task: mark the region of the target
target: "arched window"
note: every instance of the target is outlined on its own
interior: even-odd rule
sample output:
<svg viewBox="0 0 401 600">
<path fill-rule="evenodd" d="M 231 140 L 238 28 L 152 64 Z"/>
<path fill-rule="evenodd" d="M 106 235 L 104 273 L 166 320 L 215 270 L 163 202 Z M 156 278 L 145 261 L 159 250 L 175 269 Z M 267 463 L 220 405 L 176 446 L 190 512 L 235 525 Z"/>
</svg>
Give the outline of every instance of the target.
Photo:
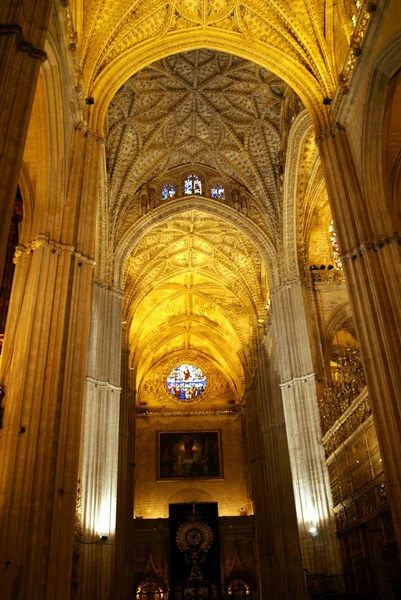
<svg viewBox="0 0 401 600">
<path fill-rule="evenodd" d="M 219 184 L 216 184 L 212 186 L 211 191 L 211 196 L 213 199 L 217 199 L 224 200 L 225 198 L 225 191 L 223 186 Z"/>
<path fill-rule="evenodd" d="M 175 187 L 171 184 L 165 184 L 162 186 L 161 193 L 161 200 L 164 201 L 175 196 L 176 192 Z"/>
<path fill-rule="evenodd" d="M 193 174 L 186 176 L 186 178 L 184 184 L 184 194 L 186 195 L 190 195 L 194 194 L 198 195 L 202 195 L 202 183 L 200 179 L 197 175 Z"/>
<path fill-rule="evenodd" d="M 341 270 L 342 269 L 342 265 L 338 243 L 337 236 L 334 226 L 334 221 L 331 221 L 329 228 L 329 231 L 331 243 L 333 251 L 334 260 L 336 268 Z"/>
<path fill-rule="evenodd" d="M 137 600 L 162 600 L 164 596 L 163 592 L 159 586 L 152 581 L 148 581 L 138 587 L 136 596 Z"/>
</svg>

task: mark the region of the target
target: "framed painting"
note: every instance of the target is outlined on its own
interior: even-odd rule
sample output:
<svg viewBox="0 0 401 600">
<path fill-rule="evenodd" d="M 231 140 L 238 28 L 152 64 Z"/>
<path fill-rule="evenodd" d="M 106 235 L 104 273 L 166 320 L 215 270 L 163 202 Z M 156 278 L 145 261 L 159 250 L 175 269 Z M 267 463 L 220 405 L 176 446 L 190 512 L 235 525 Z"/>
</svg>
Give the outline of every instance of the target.
<svg viewBox="0 0 401 600">
<path fill-rule="evenodd" d="M 219 429 L 214 431 L 192 431 L 158 432 L 157 475 L 158 480 L 187 479 L 219 479 L 223 477 L 222 468 L 221 445 L 221 434 Z"/>
</svg>

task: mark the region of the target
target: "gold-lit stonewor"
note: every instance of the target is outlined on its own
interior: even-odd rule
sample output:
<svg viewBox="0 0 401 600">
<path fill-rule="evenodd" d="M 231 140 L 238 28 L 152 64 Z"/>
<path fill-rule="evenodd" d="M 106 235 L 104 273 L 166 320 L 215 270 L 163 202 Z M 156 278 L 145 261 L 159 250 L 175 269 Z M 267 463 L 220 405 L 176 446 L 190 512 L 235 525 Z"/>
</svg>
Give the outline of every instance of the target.
<svg viewBox="0 0 401 600">
<path fill-rule="evenodd" d="M 221 589 L 209 593 L 261 600 L 290 600 L 328 593 L 399 597 L 401 528 L 401 295 L 400 291 L 401 87 L 400 3 L 396 0 L 264 0 L 72 0 L 53 3 L 4 0 L 0 8 L 0 303 L 8 306 L 0 361 L 0 588 L 5 599 L 98 600 L 171 596 L 168 561 L 170 504 L 218 504 L 221 558 Z M 181 364 L 199 369 L 206 379 L 168 388 L 167 377 Z M 11 222 L 16 197 L 23 199 L 21 222 Z"/>
</svg>

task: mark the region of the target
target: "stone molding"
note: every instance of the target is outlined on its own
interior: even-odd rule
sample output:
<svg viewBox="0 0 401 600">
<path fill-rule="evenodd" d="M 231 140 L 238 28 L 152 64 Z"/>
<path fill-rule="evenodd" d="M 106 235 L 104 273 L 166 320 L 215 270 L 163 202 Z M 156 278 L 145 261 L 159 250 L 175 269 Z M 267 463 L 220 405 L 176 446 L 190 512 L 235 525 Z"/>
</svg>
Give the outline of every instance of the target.
<svg viewBox="0 0 401 600">
<path fill-rule="evenodd" d="M 167 409 L 162 407 L 160 408 L 137 407 L 136 411 L 137 417 L 160 416 L 168 416 L 187 417 L 211 415 L 226 415 L 231 416 L 240 414 L 240 408 L 237 404 L 226 408 L 195 409 L 194 408 L 177 410 L 178 409 Z"/>
<path fill-rule="evenodd" d="M 298 211 L 300 179 L 301 175 L 299 168 L 299 156 L 302 152 L 305 142 L 308 138 L 313 127 L 312 122 L 308 113 L 304 110 L 296 119 L 290 130 L 289 134 L 284 177 L 283 200 L 283 249 L 286 259 L 286 263 L 285 267 L 292 270 L 295 280 L 299 274 L 299 267 L 298 260 L 299 253 L 303 240 L 296 228 L 299 218 Z"/>
<path fill-rule="evenodd" d="M 116 297 L 120 299 L 121 299 L 125 296 L 123 291 L 108 284 L 102 282 L 98 280 L 94 279 L 93 281 L 93 285 L 99 288 L 109 292 Z M 127 327 L 127 323 L 125 322 L 121 325 L 126 328 Z"/>
<path fill-rule="evenodd" d="M 117 386 L 107 381 L 102 380 L 93 378 L 89 376 L 86 376 L 86 382 L 91 384 L 95 387 L 101 387 L 108 388 L 106 389 L 113 391 L 120 392 L 122 391 L 122 387 L 121 386 Z"/>
<path fill-rule="evenodd" d="M 395 242 L 399 245 L 401 245 L 401 236 L 396 232 L 390 232 L 370 242 L 361 243 L 360 245 L 349 251 L 340 255 L 341 262 L 351 259 L 355 259 L 366 254 L 370 250 L 378 251 L 384 247 L 391 244 Z"/>
<path fill-rule="evenodd" d="M 271 288 L 271 296 L 277 295 L 277 294 L 283 290 L 292 288 L 293 286 L 302 284 L 302 280 L 299 276 L 295 276 L 293 277 L 283 278 L 281 282 L 277 287 Z"/>
<path fill-rule="evenodd" d="M 330 125 L 327 129 L 323 131 L 317 136 L 315 138 L 316 145 L 319 146 L 323 144 L 326 140 L 331 138 L 335 138 L 338 132 L 343 131 L 345 131 L 345 126 L 338 122 L 334 122 L 336 123 Z"/>
<path fill-rule="evenodd" d="M 94 267 L 96 263 L 94 259 L 85 256 L 79 252 L 72 246 L 53 241 L 48 237 L 44 235 L 38 235 L 30 243 L 25 246 L 17 246 L 15 252 L 13 262 L 16 264 L 18 260 L 21 256 L 33 253 L 36 250 L 40 248 L 45 248 L 59 255 L 65 253 L 75 257 L 78 261 L 79 267 L 83 264 Z"/>
<path fill-rule="evenodd" d="M 97 134 L 97 133 L 89 129 L 87 122 L 83 121 L 80 121 L 75 124 L 75 129 L 82 132 L 84 136 L 88 137 L 92 139 L 96 142 L 103 146 L 105 145 L 105 139 Z"/>
<path fill-rule="evenodd" d="M 369 0 L 366 4 L 359 17 L 357 26 L 350 40 L 350 46 L 344 67 L 339 77 L 339 82 L 340 88 L 348 89 L 355 66 L 357 57 L 359 57 L 362 51 L 363 40 L 365 39 L 372 13 L 376 11 L 376 0 Z"/>
<path fill-rule="evenodd" d="M 22 33 L 22 27 L 16 23 L 10 23 L 8 24 L 0 23 L 0 35 L 11 35 L 15 36 L 17 49 L 18 51 L 25 52 L 29 57 L 39 61 L 43 63 L 47 60 L 47 56 L 46 52 L 36 47 L 31 43 L 25 40 L 24 39 Z"/>
<path fill-rule="evenodd" d="M 333 270 L 322 270 L 310 271 L 310 276 L 311 280 L 314 284 L 325 283 L 341 283 L 345 282 L 345 274 L 343 270 L 331 269 Z"/>
<path fill-rule="evenodd" d="M 341 416 L 325 434 L 322 441 L 326 454 L 326 464 L 331 463 L 335 457 L 335 453 L 339 446 L 343 446 L 351 443 L 355 436 L 359 434 L 361 427 L 366 427 L 369 425 L 368 420 L 371 414 L 367 389 L 366 388 L 344 412 Z"/>
<path fill-rule="evenodd" d="M 312 379 L 312 380 L 317 378 L 314 372 L 307 374 L 301 376 L 295 377 L 289 380 L 279 384 L 280 389 L 281 388 L 287 388 L 292 387 L 298 384 L 299 383 L 304 383 Z"/>
</svg>

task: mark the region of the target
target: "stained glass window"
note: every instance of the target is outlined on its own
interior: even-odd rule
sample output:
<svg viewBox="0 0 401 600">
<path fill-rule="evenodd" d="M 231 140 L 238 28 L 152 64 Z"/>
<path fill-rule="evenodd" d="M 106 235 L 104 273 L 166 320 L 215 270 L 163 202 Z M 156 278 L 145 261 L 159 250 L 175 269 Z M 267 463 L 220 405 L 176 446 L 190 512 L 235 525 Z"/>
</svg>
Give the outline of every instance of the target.
<svg viewBox="0 0 401 600">
<path fill-rule="evenodd" d="M 217 184 L 212 186 L 211 191 L 211 197 L 215 199 L 225 200 L 225 194 L 224 187 L 221 185 Z"/>
<path fill-rule="evenodd" d="M 167 378 L 167 387 L 170 393 L 177 399 L 184 401 L 190 401 L 200 396 L 204 391 L 207 385 L 207 381 L 205 376 L 200 368 L 194 365 L 182 364 L 173 369 Z"/>
<path fill-rule="evenodd" d="M 337 236 L 334 226 L 334 221 L 331 221 L 329 228 L 329 231 L 331 243 L 333 251 L 335 265 L 337 269 L 342 269 L 342 265 L 338 243 Z"/>
<path fill-rule="evenodd" d="M 193 195 L 191 194 L 201 195 L 202 193 L 202 183 L 200 179 L 197 175 L 193 174 L 186 176 L 186 178 L 184 184 L 184 194 L 187 195 Z"/>
<path fill-rule="evenodd" d="M 162 201 L 166 200 L 175 196 L 176 192 L 175 187 L 171 184 L 164 184 L 161 191 L 161 197 Z"/>
</svg>

